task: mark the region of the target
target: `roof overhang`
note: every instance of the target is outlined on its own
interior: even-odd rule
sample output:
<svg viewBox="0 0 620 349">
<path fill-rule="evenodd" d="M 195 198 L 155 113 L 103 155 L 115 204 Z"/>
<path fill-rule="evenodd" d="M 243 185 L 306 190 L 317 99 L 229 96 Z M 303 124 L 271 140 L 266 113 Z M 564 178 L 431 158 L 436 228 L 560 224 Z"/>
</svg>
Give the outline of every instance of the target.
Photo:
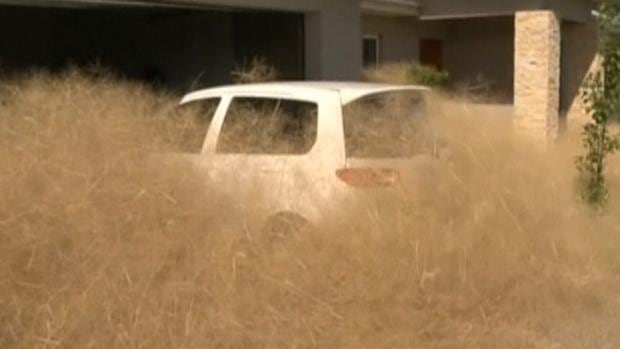
<svg viewBox="0 0 620 349">
<path fill-rule="evenodd" d="M 37 7 L 79 8 L 119 7 L 153 8 L 202 8 L 206 7 L 195 3 L 191 3 L 181 0 L 0 0 L 0 5 L 26 6 Z"/>
<path fill-rule="evenodd" d="M 425 20 L 435 20 L 458 19 L 510 16 L 514 15 L 517 11 L 526 11 L 549 10 L 556 12 L 562 19 L 577 22 L 586 22 L 590 20 L 590 11 L 593 5 L 592 0 L 477 0 L 457 1 L 453 0 L 427 0 L 423 2 L 421 10 L 420 19 Z"/>
<path fill-rule="evenodd" d="M 418 16 L 420 7 L 417 1 L 413 0 L 362 0 L 361 7 L 362 5 L 362 11 L 366 13 L 378 14 L 396 16 Z"/>
<path fill-rule="evenodd" d="M 229 9 L 233 10 L 238 9 L 272 10 L 298 12 L 313 11 L 321 10 L 321 3 L 317 1 L 275 0 L 0 0 L 0 5 L 28 6 L 47 7 L 74 8 L 102 8 L 106 7 L 111 8 L 161 8 L 212 9 Z"/>
</svg>

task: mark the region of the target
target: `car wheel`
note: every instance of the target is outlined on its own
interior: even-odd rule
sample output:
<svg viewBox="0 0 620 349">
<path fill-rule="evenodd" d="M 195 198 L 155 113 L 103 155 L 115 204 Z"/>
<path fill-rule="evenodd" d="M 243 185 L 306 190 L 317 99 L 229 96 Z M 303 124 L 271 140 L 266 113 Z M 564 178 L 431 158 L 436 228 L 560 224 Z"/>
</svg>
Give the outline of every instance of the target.
<svg viewBox="0 0 620 349">
<path fill-rule="evenodd" d="M 268 240 L 272 243 L 278 244 L 287 242 L 293 240 L 310 229 L 311 225 L 306 219 L 296 214 L 284 213 L 272 216 L 265 224 L 263 230 Z"/>
</svg>

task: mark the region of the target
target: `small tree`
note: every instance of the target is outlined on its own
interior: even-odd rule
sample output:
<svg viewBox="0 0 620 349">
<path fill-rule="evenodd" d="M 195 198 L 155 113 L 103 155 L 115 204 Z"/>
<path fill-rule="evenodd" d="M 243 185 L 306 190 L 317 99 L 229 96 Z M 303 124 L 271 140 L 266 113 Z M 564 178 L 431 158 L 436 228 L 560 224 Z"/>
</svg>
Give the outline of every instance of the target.
<svg viewBox="0 0 620 349">
<path fill-rule="evenodd" d="M 617 0 L 608 0 L 602 2 L 599 7 L 598 16 L 600 41 L 599 46 L 599 53 L 602 59 L 602 68 L 590 74 L 587 79 L 582 95 L 586 108 L 586 112 L 591 116 L 591 120 L 585 126 L 582 133 L 582 140 L 585 151 L 585 155 L 579 157 L 577 163 L 582 181 L 582 198 L 590 204 L 600 209 L 607 202 L 608 192 L 605 176 L 605 167 L 607 157 L 620 149 L 620 141 L 617 135 L 612 135 L 609 129 L 609 122 L 617 113 L 620 100 L 620 39 L 617 33 L 617 19 L 620 14 L 620 7 Z"/>
</svg>

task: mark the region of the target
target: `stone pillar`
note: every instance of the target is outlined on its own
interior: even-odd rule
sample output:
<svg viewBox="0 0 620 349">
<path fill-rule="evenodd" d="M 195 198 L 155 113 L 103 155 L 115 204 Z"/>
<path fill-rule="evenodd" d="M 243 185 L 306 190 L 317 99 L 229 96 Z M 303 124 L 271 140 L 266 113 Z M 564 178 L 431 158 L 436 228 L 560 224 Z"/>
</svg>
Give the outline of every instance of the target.
<svg viewBox="0 0 620 349">
<path fill-rule="evenodd" d="M 533 138 L 538 141 L 552 140 L 556 138 L 559 127 L 560 79 L 560 57 L 561 35 L 560 21 L 557 15 L 552 11 L 527 11 L 517 12 L 515 18 L 515 117 L 514 124 L 517 131 Z"/>
</svg>

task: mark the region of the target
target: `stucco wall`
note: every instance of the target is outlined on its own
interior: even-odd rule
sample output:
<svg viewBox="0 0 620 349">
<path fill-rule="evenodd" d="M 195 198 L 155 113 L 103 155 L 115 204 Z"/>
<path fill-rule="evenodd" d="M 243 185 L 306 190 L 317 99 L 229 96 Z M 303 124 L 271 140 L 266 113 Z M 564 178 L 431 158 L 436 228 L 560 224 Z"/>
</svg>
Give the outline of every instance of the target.
<svg viewBox="0 0 620 349">
<path fill-rule="evenodd" d="M 361 11 L 359 0 L 320 0 L 320 10 L 305 12 L 306 70 L 306 78 L 314 80 L 320 79 L 327 80 L 357 80 L 361 77 L 362 67 L 362 34 Z"/>
<path fill-rule="evenodd" d="M 306 79 L 355 80 L 360 79 L 362 67 L 361 26 L 361 0 L 182 0 L 187 3 L 215 5 L 230 7 L 266 9 L 301 12 L 305 14 L 306 68 Z"/>
<path fill-rule="evenodd" d="M 400 61 L 418 59 L 418 33 L 411 17 L 396 18 L 373 15 L 364 15 L 362 19 L 362 30 L 364 35 L 378 35 L 381 39 L 380 55 L 381 63 L 387 63 Z"/>
<path fill-rule="evenodd" d="M 490 87 L 491 98 L 499 102 L 512 103 L 513 96 L 514 68 L 514 20 L 512 16 L 507 17 L 483 18 L 456 20 L 450 21 L 449 31 L 447 35 L 445 57 L 446 69 L 450 72 L 452 81 L 457 84 L 466 84 L 477 81 L 478 77 Z"/>
<path fill-rule="evenodd" d="M 382 45 L 381 49 L 382 63 L 386 63 L 419 59 L 419 38 L 429 38 L 440 39 L 444 41 L 444 61 L 445 69 L 450 73 L 452 82 L 456 85 L 467 85 L 480 79 L 484 81 L 491 88 L 493 95 L 489 96 L 495 101 L 508 103 L 512 103 L 513 98 L 514 66 L 514 21 L 512 16 L 488 18 L 476 18 L 457 20 L 436 20 L 422 21 L 412 18 L 383 16 L 367 14 L 363 16 L 362 26 L 364 34 L 380 35 Z"/>
<path fill-rule="evenodd" d="M 351 80 L 360 79 L 362 67 L 361 26 L 361 0 L 183 0 L 188 3 L 216 5 L 230 7 L 265 9 L 300 12 L 305 14 L 306 68 L 306 79 Z"/>
<path fill-rule="evenodd" d="M 400 17 L 384 16 L 373 14 L 365 14 L 362 18 L 362 26 L 363 34 L 368 35 L 379 35 L 381 39 L 381 55 L 382 63 L 386 63 L 415 60 L 419 60 L 419 38 L 436 38 L 440 39 L 444 37 L 446 33 L 446 25 L 441 22 L 423 22 L 411 17 Z"/>
</svg>

